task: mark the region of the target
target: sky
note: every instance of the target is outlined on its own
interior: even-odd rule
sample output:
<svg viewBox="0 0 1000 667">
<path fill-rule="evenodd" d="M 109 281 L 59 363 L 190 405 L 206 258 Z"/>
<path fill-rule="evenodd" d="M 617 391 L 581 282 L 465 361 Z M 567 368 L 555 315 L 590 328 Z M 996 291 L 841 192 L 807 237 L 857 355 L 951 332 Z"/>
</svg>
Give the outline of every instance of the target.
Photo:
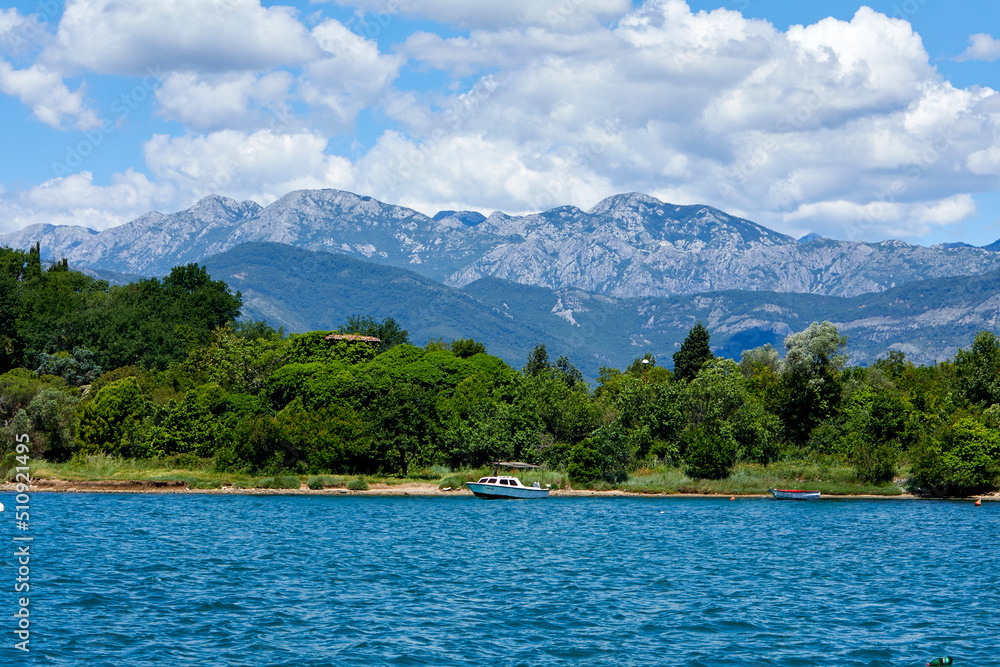
<svg viewBox="0 0 1000 667">
<path fill-rule="evenodd" d="M 990 243 L 1000 238 L 1000 13 L 996 0 L 785 1 L 771 0 L 334 0 L 280 4 L 251 0 L 45 0 L 8 3 L 0 13 L 0 234 L 38 223 L 110 228 L 150 211 L 179 212 L 211 193 L 267 205 L 296 188 L 339 188 L 432 214 L 448 208 L 525 214 L 567 204 L 587 209 L 611 194 L 640 191 L 677 205 L 707 204 L 796 237 L 812 232 L 844 240 Z"/>
</svg>

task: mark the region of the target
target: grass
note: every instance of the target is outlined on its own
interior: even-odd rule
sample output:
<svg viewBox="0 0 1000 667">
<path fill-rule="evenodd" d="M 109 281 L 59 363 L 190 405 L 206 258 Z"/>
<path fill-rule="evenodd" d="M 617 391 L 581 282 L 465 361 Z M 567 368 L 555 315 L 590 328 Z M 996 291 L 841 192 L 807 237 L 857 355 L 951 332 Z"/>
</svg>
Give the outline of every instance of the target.
<svg viewBox="0 0 1000 667">
<path fill-rule="evenodd" d="M 366 491 L 371 483 L 394 485 L 410 482 L 433 482 L 440 488 L 461 489 L 465 483 L 493 473 L 492 466 L 452 471 L 440 465 L 414 470 L 406 477 L 367 477 L 332 475 L 297 476 L 289 474 L 261 475 L 217 471 L 213 460 L 184 455 L 159 459 L 124 459 L 103 455 L 77 456 L 69 462 L 55 463 L 36 459 L 32 461 L 31 472 L 33 478 L 54 478 L 77 481 L 131 480 L 144 481 L 182 481 L 193 489 L 217 489 L 227 486 L 245 489 L 257 488 L 298 489 L 305 480 L 309 489 L 342 488 Z M 833 460 L 789 459 L 766 465 L 742 464 L 737 466 L 729 477 L 722 480 L 691 479 L 680 468 L 663 466 L 640 467 L 624 482 L 615 486 L 601 481 L 575 487 L 598 491 L 615 489 L 636 493 L 692 493 L 734 495 L 767 494 L 770 488 L 800 488 L 818 490 L 827 495 L 901 495 L 903 491 L 899 483 L 876 486 L 859 482 L 851 466 Z M 567 475 L 559 470 L 519 470 L 517 475 L 527 487 L 537 481 L 542 488 L 563 489 L 571 487 Z M 903 463 L 897 471 L 904 479 L 909 473 L 909 466 Z"/>
<path fill-rule="evenodd" d="M 772 488 L 799 488 L 819 491 L 829 495 L 902 495 L 903 489 L 895 483 L 880 486 L 868 484 L 858 480 L 852 467 L 839 462 L 789 459 L 766 465 L 756 464 L 739 464 L 728 477 L 721 480 L 691 479 L 679 468 L 640 468 L 625 482 L 617 487 L 621 490 L 640 493 L 691 493 L 743 495 L 766 494 Z"/>
</svg>

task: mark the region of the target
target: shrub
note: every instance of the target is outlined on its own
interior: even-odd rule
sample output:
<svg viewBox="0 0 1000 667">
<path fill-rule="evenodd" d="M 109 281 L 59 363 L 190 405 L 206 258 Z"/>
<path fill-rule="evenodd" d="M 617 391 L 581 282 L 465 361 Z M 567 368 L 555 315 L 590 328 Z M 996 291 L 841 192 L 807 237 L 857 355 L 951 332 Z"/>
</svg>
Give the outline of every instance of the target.
<svg viewBox="0 0 1000 667">
<path fill-rule="evenodd" d="M 879 441 L 867 434 L 861 434 L 856 440 L 852 449 L 851 457 L 858 479 L 864 482 L 879 485 L 889 482 L 893 479 L 895 472 L 895 467 L 898 457 L 898 446 L 895 441 Z"/>
<path fill-rule="evenodd" d="M 285 489 L 296 489 L 300 488 L 300 481 L 298 477 L 290 475 L 277 475 L 263 484 L 264 488 Z"/>
<path fill-rule="evenodd" d="M 986 491 L 996 488 L 1000 471 L 1000 435 L 974 419 L 962 418 L 945 430 L 940 440 L 923 442 L 915 451 L 912 473 L 909 485 L 912 490 L 920 490 L 938 496 L 964 496 Z"/>
<path fill-rule="evenodd" d="M 310 479 L 307 485 L 309 489 L 314 490 L 320 490 L 324 488 L 324 484 L 322 478 L 318 477 L 313 477 L 315 478 Z"/>
<path fill-rule="evenodd" d="M 362 479 L 354 479 L 346 482 L 346 488 L 350 490 L 357 491 L 365 491 L 369 489 L 369 485 Z"/>
<path fill-rule="evenodd" d="M 572 482 L 587 483 L 591 482 L 600 477 L 601 473 L 600 462 L 598 453 L 592 448 L 579 444 L 572 449 L 569 456 L 569 462 L 567 466 L 567 471 Z"/>
<path fill-rule="evenodd" d="M 726 433 L 711 432 L 705 429 L 701 428 L 691 432 L 687 432 L 684 437 L 687 441 L 686 454 L 688 467 L 687 473 L 691 478 L 712 479 L 722 479 L 728 476 L 735 465 L 737 456 L 737 446 L 735 441 Z"/>
</svg>

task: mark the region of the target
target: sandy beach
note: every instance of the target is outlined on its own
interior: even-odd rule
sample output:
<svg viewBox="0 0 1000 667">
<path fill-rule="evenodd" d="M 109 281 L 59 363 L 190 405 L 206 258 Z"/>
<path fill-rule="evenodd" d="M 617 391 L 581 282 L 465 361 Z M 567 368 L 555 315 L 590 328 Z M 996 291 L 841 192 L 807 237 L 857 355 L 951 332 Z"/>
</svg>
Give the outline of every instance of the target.
<svg viewBox="0 0 1000 667">
<path fill-rule="evenodd" d="M 192 489 L 184 481 L 115 480 L 83 480 L 37 479 L 31 485 L 31 492 L 197 494 L 220 495 L 344 495 L 367 496 L 473 496 L 467 488 L 443 490 L 433 483 L 419 482 L 406 482 L 398 484 L 372 483 L 368 490 L 350 490 L 342 488 L 309 489 L 304 482 L 298 489 L 247 488 L 227 486 L 217 489 Z M 753 498 L 770 497 L 770 494 L 747 494 L 741 495 L 689 493 L 641 493 L 616 490 L 551 489 L 550 497 L 714 497 Z M 885 499 L 927 499 L 908 493 L 893 496 L 869 495 L 838 495 L 824 494 L 824 498 Z M 1000 501 L 1000 491 L 990 494 L 968 497 L 969 501 L 979 497 L 984 501 Z M 16 486 L 12 482 L 0 483 L 0 492 L 16 492 Z"/>
</svg>

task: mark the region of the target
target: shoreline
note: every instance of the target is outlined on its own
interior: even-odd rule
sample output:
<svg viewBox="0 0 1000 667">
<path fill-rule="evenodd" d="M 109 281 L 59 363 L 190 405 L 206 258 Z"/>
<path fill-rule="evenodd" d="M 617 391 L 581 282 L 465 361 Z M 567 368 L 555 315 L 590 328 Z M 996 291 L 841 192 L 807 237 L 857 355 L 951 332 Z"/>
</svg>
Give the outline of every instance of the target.
<svg viewBox="0 0 1000 667">
<path fill-rule="evenodd" d="M 399 484 L 372 483 L 368 490 L 352 490 L 336 487 L 312 490 L 304 483 L 297 489 L 250 488 L 227 486 L 216 489 L 192 489 L 183 481 L 119 480 L 69 480 L 45 478 L 33 480 L 29 488 L 31 493 L 113 493 L 168 494 L 243 495 L 303 495 L 370 496 L 473 497 L 472 492 L 465 488 L 443 491 L 434 483 L 406 482 Z M 549 497 L 634 497 L 657 498 L 771 498 L 769 493 L 758 494 L 637 492 L 617 490 L 552 489 Z M 926 500 L 969 500 L 1000 501 L 1000 492 L 979 496 L 934 498 L 905 493 L 897 495 L 853 494 L 843 495 L 825 494 L 820 498 L 849 499 Z M 0 492 L 16 493 L 16 483 L 6 482 L 0 484 Z"/>
</svg>

